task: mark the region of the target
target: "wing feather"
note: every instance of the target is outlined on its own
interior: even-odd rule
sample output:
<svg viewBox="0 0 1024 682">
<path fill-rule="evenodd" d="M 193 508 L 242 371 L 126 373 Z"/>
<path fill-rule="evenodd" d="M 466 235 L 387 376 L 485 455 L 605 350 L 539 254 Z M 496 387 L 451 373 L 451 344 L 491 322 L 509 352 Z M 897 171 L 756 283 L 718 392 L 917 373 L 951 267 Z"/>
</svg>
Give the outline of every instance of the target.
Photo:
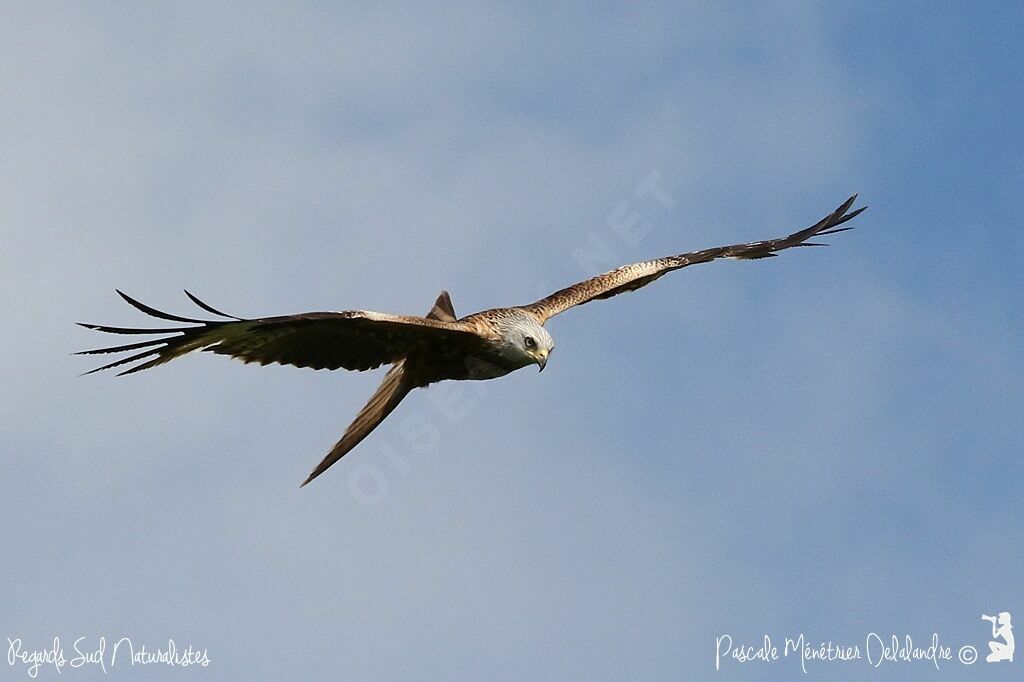
<svg viewBox="0 0 1024 682">
<path fill-rule="evenodd" d="M 852 227 L 837 228 L 842 224 L 852 219 L 864 211 L 866 207 L 849 211 L 857 197 L 856 193 L 833 212 L 814 225 L 782 238 L 718 247 L 656 259 L 624 266 L 565 288 L 522 308 L 536 317 L 540 323 L 570 308 L 593 300 L 604 299 L 643 287 L 667 273 L 687 266 L 723 258 L 749 260 L 772 257 L 778 252 L 791 247 L 804 246 L 824 246 L 806 241 L 812 237 L 837 233 L 852 229 Z"/>
<path fill-rule="evenodd" d="M 202 304 L 194 296 L 188 296 L 206 311 L 231 319 L 206 321 L 164 313 L 118 292 L 130 304 L 148 315 L 162 319 L 192 323 L 192 326 L 152 329 L 116 327 L 79 323 L 88 328 L 114 334 L 170 334 L 147 342 L 82 351 L 78 354 L 113 353 L 156 346 L 144 352 L 111 363 L 92 371 L 112 368 L 149 357 L 147 362 L 126 369 L 122 375 L 157 366 L 192 351 L 201 349 L 262 365 L 276 363 L 319 369 L 365 370 L 401 360 L 416 349 L 461 344 L 474 348 L 483 341 L 470 325 L 458 322 L 364 311 L 320 312 L 254 319 L 235 318 Z"/>
</svg>

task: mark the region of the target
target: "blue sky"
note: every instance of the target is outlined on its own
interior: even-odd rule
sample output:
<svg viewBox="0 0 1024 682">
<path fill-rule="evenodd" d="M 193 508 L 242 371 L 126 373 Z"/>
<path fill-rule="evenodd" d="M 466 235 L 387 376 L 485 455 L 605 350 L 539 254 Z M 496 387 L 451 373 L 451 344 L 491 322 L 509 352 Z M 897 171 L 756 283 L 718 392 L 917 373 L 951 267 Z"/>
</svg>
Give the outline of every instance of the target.
<svg viewBox="0 0 1024 682">
<path fill-rule="evenodd" d="M 107 677 L 162 680 L 794 679 L 796 661 L 714 665 L 717 636 L 758 645 L 765 634 L 863 645 L 868 632 L 988 649 L 983 612 L 1024 613 L 1021 484 L 1024 319 L 1021 294 L 1021 7 L 1017 4 L 841 3 L 574 6 L 565 9 L 475 4 L 439 11 L 325 4 L 103 5 L 8 3 L 0 11 L 0 279 L 6 323 L 0 365 L 7 389 L 0 448 L 0 645 L 18 637 L 32 650 L 82 637 L 207 648 L 212 663 L 205 669 L 119 668 Z M 113 295 L 115 286 L 159 308 L 188 311 L 182 288 L 243 317 L 349 307 L 422 314 L 444 287 L 460 313 L 528 301 L 613 265 L 714 245 L 777 236 L 815 221 L 856 190 L 871 208 L 827 250 L 807 250 L 764 262 L 711 264 L 678 272 L 641 292 L 574 310 L 547 325 L 558 345 L 543 376 L 527 370 L 484 385 L 444 384 L 413 394 L 373 436 L 307 489 L 297 487 L 373 390 L 379 376 L 248 367 L 204 354 L 128 378 L 76 376 L 93 365 L 69 353 L 104 343 L 73 321 L 134 325 L 140 317 Z M 1015 664 L 887 664 L 875 669 L 863 662 L 810 664 L 807 679 L 1016 679 Z M 4 679 L 24 679 L 25 668 L 0 659 Z M 101 679 L 91 668 L 62 671 L 61 679 Z M 653 178 L 668 201 L 637 189 Z M 615 230 L 626 215 L 638 229 Z"/>
</svg>

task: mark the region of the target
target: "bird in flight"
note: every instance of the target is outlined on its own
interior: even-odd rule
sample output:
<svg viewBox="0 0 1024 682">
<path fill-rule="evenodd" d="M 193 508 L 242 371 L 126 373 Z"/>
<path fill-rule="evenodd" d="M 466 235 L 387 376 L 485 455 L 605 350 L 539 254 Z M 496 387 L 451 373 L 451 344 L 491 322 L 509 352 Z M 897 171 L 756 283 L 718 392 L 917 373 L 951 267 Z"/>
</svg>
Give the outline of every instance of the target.
<svg viewBox="0 0 1024 682">
<path fill-rule="evenodd" d="M 782 238 L 711 248 L 627 265 L 570 286 L 528 305 L 484 310 L 458 319 L 447 292 L 442 291 L 430 311 L 423 317 L 390 314 L 360 310 L 309 313 L 251 319 L 228 316 L 185 291 L 194 304 L 219 320 L 201 320 L 162 312 L 117 291 L 128 304 L 153 317 L 186 325 L 145 329 L 78 323 L 83 327 L 113 334 L 162 336 L 156 339 L 78 352 L 87 355 L 140 351 L 85 373 L 91 373 L 133 363 L 121 375 L 146 370 L 198 349 L 264 365 L 272 363 L 317 369 L 368 370 L 391 364 L 381 384 L 338 441 L 301 485 L 305 486 L 350 451 L 390 414 L 411 390 L 445 380 L 490 380 L 535 363 L 543 371 L 555 343 L 544 326 L 550 318 L 574 306 L 636 290 L 677 269 L 722 258 L 746 260 L 766 258 L 791 247 L 824 246 L 810 239 L 853 229 L 839 226 L 859 215 L 866 207 L 851 210 L 856 194 L 816 224 Z"/>
</svg>

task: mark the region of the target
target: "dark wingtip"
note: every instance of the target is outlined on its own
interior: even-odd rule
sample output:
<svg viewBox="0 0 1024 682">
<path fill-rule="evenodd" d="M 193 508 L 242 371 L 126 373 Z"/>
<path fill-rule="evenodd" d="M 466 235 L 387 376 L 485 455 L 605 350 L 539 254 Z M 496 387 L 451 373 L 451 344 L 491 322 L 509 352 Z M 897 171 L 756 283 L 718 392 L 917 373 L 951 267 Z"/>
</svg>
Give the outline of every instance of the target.
<svg viewBox="0 0 1024 682">
<path fill-rule="evenodd" d="M 162 348 L 150 348 L 140 353 L 119 359 L 85 373 L 88 374 L 114 368 L 120 366 L 155 355 L 158 355 Z M 155 362 L 151 361 L 144 363 L 135 367 L 130 371 L 136 371 L 139 369 L 149 367 L 159 363 L 162 359 L 158 357 Z M 118 374 L 120 376 L 121 374 L 130 373 L 126 371 Z"/>
<path fill-rule="evenodd" d="M 178 322 L 194 324 L 207 324 L 206 321 L 176 315 L 164 312 L 142 303 L 119 290 L 114 290 L 129 304 L 142 312 L 155 318 Z"/>
<path fill-rule="evenodd" d="M 850 227 L 838 228 L 834 228 L 820 232 L 816 236 L 836 234 L 845 231 L 849 231 L 855 228 L 851 225 Z"/>
<path fill-rule="evenodd" d="M 227 314 L 214 308 L 197 297 L 186 289 L 187 290 L 183 290 L 187 297 L 196 305 L 202 309 L 212 314 L 231 319 L 241 321 L 242 318 Z"/>
<path fill-rule="evenodd" d="M 815 235 L 826 234 L 831 234 L 854 228 L 850 227 L 838 229 L 838 226 L 855 218 L 868 208 L 866 205 L 848 213 L 847 212 L 858 195 L 855 194 L 843 204 L 831 215 L 819 224 L 823 226 L 827 224 L 830 225 L 826 228 L 814 233 Z"/>
<path fill-rule="evenodd" d="M 839 206 L 833 213 L 834 216 L 843 216 L 849 209 L 853 204 L 857 197 L 857 194 L 854 194 Z"/>
</svg>

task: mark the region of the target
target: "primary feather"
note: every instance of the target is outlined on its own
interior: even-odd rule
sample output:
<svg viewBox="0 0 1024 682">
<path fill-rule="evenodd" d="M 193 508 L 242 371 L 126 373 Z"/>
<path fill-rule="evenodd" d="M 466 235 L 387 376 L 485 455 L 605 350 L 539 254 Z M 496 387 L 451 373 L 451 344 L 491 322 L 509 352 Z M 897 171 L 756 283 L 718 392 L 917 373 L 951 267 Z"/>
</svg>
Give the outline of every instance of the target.
<svg viewBox="0 0 1024 682">
<path fill-rule="evenodd" d="M 118 291 L 123 300 L 150 317 L 181 324 L 173 327 L 131 328 L 81 323 L 86 328 L 119 335 L 153 335 L 159 338 L 79 352 L 85 355 L 131 352 L 127 355 L 86 373 L 130 365 L 120 372 L 121 376 L 148 369 L 199 349 L 263 365 L 275 363 L 318 369 L 368 370 L 391 363 L 384 380 L 341 437 L 302 485 L 316 478 L 359 443 L 388 416 L 412 389 L 445 380 L 493 379 L 535 362 L 542 370 L 555 343 L 543 326 L 548 319 L 574 306 L 639 289 L 674 270 L 723 258 L 753 260 L 774 257 L 778 252 L 794 247 L 823 246 L 810 239 L 852 229 L 841 226 L 866 209 L 851 210 L 856 194 L 823 219 L 809 227 L 780 238 L 712 248 L 627 265 L 570 286 L 526 306 L 490 309 L 457 320 L 448 292 L 442 292 L 426 317 L 394 315 L 361 310 L 326 312 L 248 319 L 222 313 L 187 291 L 186 295 L 198 308 L 220 319 L 204 320 L 160 311 Z"/>
</svg>

